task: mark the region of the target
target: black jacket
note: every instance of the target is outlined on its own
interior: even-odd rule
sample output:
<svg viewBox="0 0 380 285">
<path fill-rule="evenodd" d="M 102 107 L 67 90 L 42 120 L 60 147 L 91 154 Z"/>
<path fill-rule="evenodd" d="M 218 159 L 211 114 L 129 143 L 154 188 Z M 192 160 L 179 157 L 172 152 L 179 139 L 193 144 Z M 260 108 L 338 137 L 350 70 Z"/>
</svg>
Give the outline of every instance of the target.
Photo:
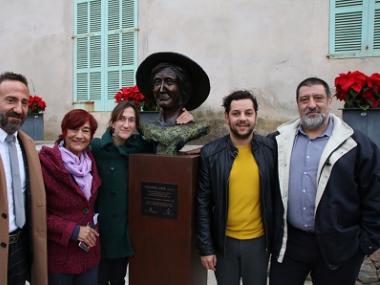
<svg viewBox="0 0 380 285">
<path fill-rule="evenodd" d="M 380 247 L 380 152 L 374 143 L 370 141 L 368 137 L 353 129 L 346 124 L 339 118 L 331 114 L 334 124 L 334 129 L 324 149 L 320 159 L 317 180 L 317 186 L 315 220 L 315 232 L 319 249 L 326 265 L 332 270 L 336 269 L 358 252 L 368 255 Z M 282 198 L 282 203 L 286 210 L 288 201 L 288 182 L 291 153 L 299 123 L 299 119 L 279 126 L 278 132 L 274 134 L 278 147 L 279 187 Z M 287 237 L 287 211 L 284 211 L 282 222 L 279 224 L 276 239 L 282 242 L 276 243 L 275 257 L 281 263 L 286 253 Z M 304 250 L 301 246 L 300 251 Z M 277 248 L 278 244 L 282 246 Z"/>
<path fill-rule="evenodd" d="M 234 160 L 238 153 L 237 149 L 232 143 L 228 135 L 208 144 L 202 148 L 199 171 L 199 184 L 197 196 L 197 243 L 201 256 L 212 255 L 218 253 L 223 254 L 224 250 L 225 235 L 227 218 L 228 202 L 228 191 L 230 171 Z M 254 134 L 251 144 L 254 157 L 257 162 L 259 170 L 260 182 L 262 218 L 263 220 L 268 249 L 272 249 L 272 239 L 274 228 L 274 196 L 278 191 L 277 175 L 275 153 L 275 146 L 273 141 L 256 134 Z"/>
</svg>

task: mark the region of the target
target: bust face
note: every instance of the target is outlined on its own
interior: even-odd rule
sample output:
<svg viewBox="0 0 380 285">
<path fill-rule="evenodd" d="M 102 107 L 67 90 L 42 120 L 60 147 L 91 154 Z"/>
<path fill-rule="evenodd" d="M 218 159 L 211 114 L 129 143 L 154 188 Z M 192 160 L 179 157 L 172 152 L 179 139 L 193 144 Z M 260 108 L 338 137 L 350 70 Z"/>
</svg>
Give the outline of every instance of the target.
<svg viewBox="0 0 380 285">
<path fill-rule="evenodd" d="M 183 107 L 182 99 L 182 95 L 178 83 L 178 78 L 175 72 L 171 68 L 167 67 L 161 70 L 154 75 L 152 84 L 153 92 L 157 105 L 164 110 L 177 110 Z"/>
</svg>

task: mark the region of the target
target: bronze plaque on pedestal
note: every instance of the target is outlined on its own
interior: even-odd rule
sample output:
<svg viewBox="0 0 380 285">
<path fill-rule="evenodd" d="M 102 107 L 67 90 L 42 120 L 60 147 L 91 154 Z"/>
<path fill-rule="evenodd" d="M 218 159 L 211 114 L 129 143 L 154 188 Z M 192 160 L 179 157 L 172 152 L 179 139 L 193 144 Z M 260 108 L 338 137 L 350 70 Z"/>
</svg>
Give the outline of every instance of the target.
<svg viewBox="0 0 380 285">
<path fill-rule="evenodd" d="M 177 218 L 177 185 L 157 183 L 141 183 L 141 199 L 142 203 L 141 206 L 142 214 L 165 218 Z"/>
<path fill-rule="evenodd" d="M 134 256 L 130 258 L 129 269 L 129 284 L 134 285 L 207 285 L 207 271 L 202 267 L 199 255 L 195 247 L 195 192 L 197 188 L 197 172 L 198 156 L 171 156 L 143 154 L 130 155 L 129 168 L 129 228 L 134 252 Z"/>
</svg>

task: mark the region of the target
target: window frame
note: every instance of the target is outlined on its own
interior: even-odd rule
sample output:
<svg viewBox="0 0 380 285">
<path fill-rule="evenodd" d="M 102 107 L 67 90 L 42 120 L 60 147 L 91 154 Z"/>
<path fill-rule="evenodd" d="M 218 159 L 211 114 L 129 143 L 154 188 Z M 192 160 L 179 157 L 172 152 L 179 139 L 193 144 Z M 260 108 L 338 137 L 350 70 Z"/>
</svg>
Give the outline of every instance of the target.
<svg viewBox="0 0 380 285">
<path fill-rule="evenodd" d="M 357 0 L 345 1 L 354 3 L 362 1 L 360 5 L 341 5 L 345 7 L 336 7 L 336 2 L 342 0 L 330 0 L 329 22 L 329 49 L 328 58 L 335 58 L 365 57 L 380 56 L 380 0 Z M 348 13 L 354 14 L 361 10 L 361 14 L 360 37 L 360 43 L 356 42 L 357 46 L 360 45 L 359 49 L 354 48 L 355 43 L 354 36 L 358 31 L 358 29 L 355 30 L 355 25 L 349 26 L 351 22 L 345 25 L 344 21 L 347 21 L 349 17 Z M 340 35 L 337 35 L 337 28 L 341 28 Z M 340 43 L 335 39 L 340 36 L 342 40 Z M 337 16 L 338 14 L 343 16 L 343 17 L 337 20 Z M 347 34 L 352 33 L 345 38 L 344 30 Z M 342 25 L 337 27 L 339 25 L 339 21 L 342 21 Z M 348 15 L 344 19 L 344 14 Z M 346 41 L 346 46 L 344 43 Z"/>
<path fill-rule="evenodd" d="M 137 67 L 138 19 L 138 0 L 74 0 L 73 2 L 73 63 L 72 67 L 73 75 L 73 88 L 72 92 L 73 104 L 76 108 L 81 108 L 86 106 L 90 102 L 93 107 L 93 111 L 110 111 L 115 107 L 114 94 L 123 86 L 130 86 L 135 84 L 135 74 Z M 93 32 L 90 29 L 92 19 L 99 20 L 99 18 L 91 18 L 91 4 L 96 2 L 100 4 L 100 31 Z M 87 16 L 83 16 L 86 21 L 87 29 L 85 33 L 78 33 L 78 10 L 79 4 L 88 3 L 83 5 L 87 7 Z M 78 62 L 80 61 L 79 52 L 86 49 L 87 58 L 83 57 L 88 67 L 79 66 Z M 100 67 L 92 67 L 96 52 L 100 48 L 100 59 L 96 58 L 100 63 Z M 98 42 L 95 48 L 91 50 L 90 41 L 96 36 L 100 36 L 100 46 Z M 81 50 L 78 46 L 78 41 L 83 38 L 87 38 L 87 46 Z M 119 14 L 116 20 L 111 13 L 112 11 Z M 118 26 L 111 30 L 110 29 L 115 22 Z M 117 9 L 112 9 L 114 4 L 116 4 Z M 110 38 L 114 39 L 114 46 Z M 98 79 L 92 81 L 91 78 Z"/>
</svg>

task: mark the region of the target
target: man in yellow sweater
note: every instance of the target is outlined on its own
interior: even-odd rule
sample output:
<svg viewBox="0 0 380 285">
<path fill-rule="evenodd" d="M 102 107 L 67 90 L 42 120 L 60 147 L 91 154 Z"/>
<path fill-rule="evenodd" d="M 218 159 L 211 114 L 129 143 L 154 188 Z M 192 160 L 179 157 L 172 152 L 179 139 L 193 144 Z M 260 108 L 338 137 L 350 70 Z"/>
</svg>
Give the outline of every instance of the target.
<svg viewBox="0 0 380 285">
<path fill-rule="evenodd" d="M 198 208 L 197 222 L 198 230 L 197 240 L 203 266 L 207 269 L 215 271 L 218 284 L 239 285 L 241 278 L 244 285 L 265 285 L 269 251 L 272 247 L 272 238 L 274 229 L 273 198 L 277 184 L 275 158 L 275 149 L 272 141 L 254 133 L 257 116 L 258 105 L 255 97 L 248 91 L 240 90 L 232 93 L 224 98 L 223 105 L 225 109 L 225 120 L 229 127 L 229 134 L 208 144 L 202 149 L 199 176 L 199 187 L 197 196 Z"/>
</svg>

